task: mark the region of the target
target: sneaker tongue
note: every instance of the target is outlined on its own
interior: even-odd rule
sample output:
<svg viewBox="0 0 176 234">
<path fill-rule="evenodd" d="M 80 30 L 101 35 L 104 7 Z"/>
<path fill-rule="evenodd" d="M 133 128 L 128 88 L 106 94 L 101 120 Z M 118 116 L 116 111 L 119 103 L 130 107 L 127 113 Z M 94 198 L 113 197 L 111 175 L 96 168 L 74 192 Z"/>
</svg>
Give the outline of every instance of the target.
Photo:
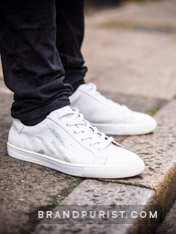
<svg viewBox="0 0 176 234">
<path fill-rule="evenodd" d="M 87 83 L 89 84 L 84 84 L 79 86 L 79 89 L 84 91 L 95 90 L 96 90 L 96 85 L 92 83 Z"/>
<path fill-rule="evenodd" d="M 48 116 L 48 117 L 52 118 L 56 119 L 55 118 L 59 119 L 57 118 L 62 118 L 64 116 L 69 114 L 73 114 L 73 110 L 69 105 L 64 107 L 51 112 Z"/>
</svg>

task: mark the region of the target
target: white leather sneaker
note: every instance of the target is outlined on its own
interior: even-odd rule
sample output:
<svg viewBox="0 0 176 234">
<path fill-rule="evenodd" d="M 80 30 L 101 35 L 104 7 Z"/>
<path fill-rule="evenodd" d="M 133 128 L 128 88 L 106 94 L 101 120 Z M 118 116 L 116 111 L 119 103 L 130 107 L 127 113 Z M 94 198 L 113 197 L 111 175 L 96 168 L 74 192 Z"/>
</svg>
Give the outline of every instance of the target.
<svg viewBox="0 0 176 234">
<path fill-rule="evenodd" d="M 121 178 L 134 176 L 143 172 L 144 168 L 144 162 L 135 154 L 123 148 L 111 138 L 107 137 L 105 134 L 98 132 L 98 130 L 90 125 L 79 112 L 77 108 L 72 108 L 68 106 L 57 110 L 50 113 L 45 120 L 34 126 L 26 126 L 16 119 L 14 119 L 11 129 L 10 129 L 7 146 L 9 155 L 15 158 L 43 165 L 74 176 L 100 178 Z"/>
<path fill-rule="evenodd" d="M 154 131 L 157 125 L 155 120 L 150 116 L 146 114 L 132 111 L 125 106 L 126 105 L 121 105 L 112 101 L 112 100 L 106 98 L 97 91 L 95 85 L 91 83 L 87 84 L 80 85 L 70 98 L 71 104 L 73 106 L 78 107 L 80 111 L 84 116 L 92 125 L 96 127 L 101 131 L 107 134 L 116 135 L 135 135 L 146 134 Z"/>
</svg>

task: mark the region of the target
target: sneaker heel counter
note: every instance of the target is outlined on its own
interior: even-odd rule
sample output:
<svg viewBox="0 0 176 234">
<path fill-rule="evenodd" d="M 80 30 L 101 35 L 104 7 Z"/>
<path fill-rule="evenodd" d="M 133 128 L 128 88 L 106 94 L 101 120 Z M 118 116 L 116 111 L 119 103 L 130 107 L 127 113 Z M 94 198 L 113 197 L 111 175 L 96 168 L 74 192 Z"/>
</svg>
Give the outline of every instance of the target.
<svg viewBox="0 0 176 234">
<path fill-rule="evenodd" d="M 18 145 L 19 139 L 19 134 L 21 133 L 24 126 L 22 126 L 21 122 L 17 120 L 14 120 L 11 127 L 9 131 L 8 138 L 8 143 L 15 145 Z"/>
<path fill-rule="evenodd" d="M 13 140 L 14 136 L 13 138 L 14 132 L 14 128 L 13 124 L 12 124 L 9 131 L 8 136 L 8 143 L 13 144 Z"/>
</svg>

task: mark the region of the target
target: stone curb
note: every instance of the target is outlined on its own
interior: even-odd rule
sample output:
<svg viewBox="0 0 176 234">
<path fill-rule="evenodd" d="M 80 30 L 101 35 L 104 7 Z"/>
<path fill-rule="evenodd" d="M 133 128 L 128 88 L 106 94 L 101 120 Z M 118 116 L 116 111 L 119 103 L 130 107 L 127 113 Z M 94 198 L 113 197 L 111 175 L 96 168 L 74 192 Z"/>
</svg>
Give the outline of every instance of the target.
<svg viewBox="0 0 176 234">
<path fill-rule="evenodd" d="M 112 183 L 106 182 L 102 182 L 94 180 L 85 180 L 77 187 L 74 190 L 60 205 L 73 206 L 85 206 L 90 205 L 97 206 L 101 205 L 114 206 L 133 205 L 135 206 L 140 204 L 142 210 L 147 212 L 148 206 L 152 204 L 156 205 L 154 201 L 156 196 L 156 192 L 150 189 L 127 185 L 119 184 L 115 183 L 112 187 Z M 38 225 L 33 234 L 45 234 L 52 233 L 50 234 L 63 233 L 79 233 L 83 234 L 90 233 L 109 233 L 113 234 L 140 233 L 148 233 L 148 227 L 150 224 L 150 232 L 154 228 L 153 225 L 149 219 L 147 221 L 145 218 L 145 227 L 142 222 L 141 224 L 135 224 L 139 222 L 138 220 L 128 224 L 99 224 L 95 223 L 91 224 L 87 224 L 86 221 L 81 223 L 71 224 L 51 224 L 45 219 Z M 57 206 L 52 212 L 56 212 L 59 208 Z"/>
<path fill-rule="evenodd" d="M 62 233 L 62 232 L 69 233 L 117 233 L 121 234 L 130 233 L 149 233 L 156 228 L 161 219 L 169 208 L 176 193 L 175 189 L 176 187 L 176 147 L 175 143 L 176 135 L 176 100 L 173 100 L 164 107 L 157 113 L 156 118 L 158 123 L 158 127 L 154 134 L 142 136 L 128 137 L 123 143 L 123 145 L 141 156 L 144 160 L 146 165 L 146 169 L 143 175 L 135 178 L 131 178 L 124 180 L 106 180 L 102 181 L 92 180 L 85 180 L 77 187 L 71 193 L 61 204 L 64 205 L 131 205 L 144 205 L 144 210 L 148 211 L 148 205 L 161 207 L 158 211 L 158 216 L 157 220 L 147 219 L 139 219 L 137 223 L 135 222 L 131 224 L 116 224 L 106 225 L 90 224 L 54 225 L 46 224 L 44 220 L 37 226 L 33 234 Z"/>
</svg>

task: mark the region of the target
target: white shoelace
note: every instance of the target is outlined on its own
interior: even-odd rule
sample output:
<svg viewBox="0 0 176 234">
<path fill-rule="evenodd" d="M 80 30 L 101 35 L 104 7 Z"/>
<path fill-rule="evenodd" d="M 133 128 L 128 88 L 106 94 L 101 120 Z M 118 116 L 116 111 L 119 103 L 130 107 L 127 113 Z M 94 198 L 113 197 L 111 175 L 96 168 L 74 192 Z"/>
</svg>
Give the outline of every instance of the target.
<svg viewBox="0 0 176 234">
<path fill-rule="evenodd" d="M 62 116 L 59 118 L 62 118 L 68 116 L 69 116 L 68 121 L 66 124 L 67 127 L 74 127 L 74 134 L 78 134 L 80 136 L 80 140 L 83 141 L 87 142 L 90 148 L 92 145 L 92 147 L 96 145 L 98 148 L 99 149 L 105 148 L 106 147 L 115 140 L 111 137 L 107 137 L 104 133 L 100 133 L 97 128 L 93 127 L 89 122 L 85 120 L 82 114 L 80 114 L 78 108 L 72 107 L 72 111 L 66 113 Z"/>
<path fill-rule="evenodd" d="M 114 108 L 116 108 L 120 111 L 125 112 L 131 112 L 131 110 L 125 105 L 121 105 L 118 103 L 116 103 L 110 99 L 109 99 L 105 97 L 99 92 L 98 93 L 97 88 L 95 84 L 94 83 L 90 83 L 86 85 L 88 86 L 88 87 L 91 92 L 101 100 L 105 102 L 108 105 Z"/>
</svg>

